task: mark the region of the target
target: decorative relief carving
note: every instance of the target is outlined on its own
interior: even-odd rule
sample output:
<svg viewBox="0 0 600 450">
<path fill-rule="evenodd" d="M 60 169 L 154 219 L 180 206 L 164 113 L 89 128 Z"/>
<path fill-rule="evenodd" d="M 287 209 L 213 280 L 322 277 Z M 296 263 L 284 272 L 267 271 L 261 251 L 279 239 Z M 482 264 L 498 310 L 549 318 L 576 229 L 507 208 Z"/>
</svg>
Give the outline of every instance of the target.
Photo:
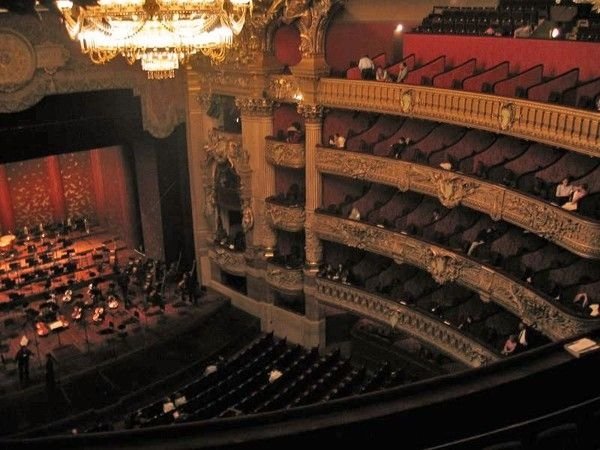
<svg viewBox="0 0 600 450">
<path fill-rule="evenodd" d="M 435 171 L 429 173 L 430 180 L 434 187 L 436 195 L 442 204 L 443 205 L 448 208 L 452 208 L 458 205 L 466 197 L 473 194 L 480 185 L 463 177 L 450 172 L 442 171 Z"/>
<path fill-rule="evenodd" d="M 241 98 L 236 98 L 235 101 L 236 106 L 241 110 L 242 114 L 248 115 L 261 116 L 269 116 L 272 114 L 273 104 L 272 100 L 264 98 L 256 98 L 245 97 Z"/>
<path fill-rule="evenodd" d="M 318 235 L 314 231 L 313 225 L 314 221 L 314 213 L 309 215 L 307 213 L 307 219 L 305 227 L 305 256 L 307 264 L 310 267 L 314 270 L 321 264 L 323 251 L 322 243 Z"/>
<path fill-rule="evenodd" d="M 400 100 L 401 109 L 403 113 L 407 114 L 411 112 L 414 106 L 415 98 L 414 91 L 412 89 L 402 92 Z"/>
<path fill-rule="evenodd" d="M 528 323 L 536 323 L 539 330 L 556 341 L 597 327 L 597 322 L 586 318 L 576 316 L 511 278 L 497 271 L 493 267 L 481 265 L 466 257 L 407 235 L 358 222 L 323 214 L 315 214 L 312 230 L 318 237 L 376 253 L 389 257 L 400 263 L 407 263 L 427 270 L 438 283 L 455 281 L 477 292 L 518 315 Z"/>
<path fill-rule="evenodd" d="M 273 139 L 268 138 L 265 140 L 266 150 L 266 158 L 268 162 L 274 165 L 295 168 L 303 168 L 305 165 L 305 148 L 304 143 L 290 143 L 277 141 Z"/>
<path fill-rule="evenodd" d="M 306 217 L 304 207 L 293 207 L 281 205 L 273 202 L 265 201 L 265 214 L 269 223 L 272 227 L 292 232 L 298 232 L 304 230 L 305 221 Z"/>
<path fill-rule="evenodd" d="M 326 28 L 329 21 L 334 12 L 344 2 L 341 0 L 314 0 L 311 7 L 305 10 L 299 15 L 299 19 L 297 25 L 300 32 L 300 48 L 303 58 L 309 58 L 316 55 L 325 53 L 325 44 L 324 46 Z M 295 0 L 298 2 L 304 1 L 302 0 Z"/>
<path fill-rule="evenodd" d="M 217 264 L 224 271 L 240 276 L 244 276 L 246 271 L 246 262 L 244 254 L 245 253 L 237 252 L 220 247 L 215 247 L 209 250 L 209 258 Z"/>
<path fill-rule="evenodd" d="M 486 347 L 481 343 L 461 333 L 457 330 L 414 309 L 360 290 L 356 288 L 327 280 L 316 278 L 316 297 L 320 300 L 336 307 L 340 307 L 350 311 L 380 322 L 388 324 L 393 328 L 397 328 L 429 343 L 472 367 L 477 367 L 498 360 L 499 356 L 494 350 Z"/>
<path fill-rule="evenodd" d="M 286 291 L 292 291 L 299 292 L 303 291 L 303 269 L 287 269 L 268 262 L 266 273 L 266 281 L 275 288 Z"/>
<path fill-rule="evenodd" d="M 451 208 L 461 203 L 468 207 L 488 214 L 495 220 L 503 219 L 551 240 L 567 249 L 584 257 L 600 258 L 600 223 L 585 219 L 530 196 L 516 192 L 511 189 L 461 174 L 418 164 L 370 155 L 326 148 L 320 148 L 316 153 L 316 166 L 320 172 L 362 179 L 396 187 L 402 191 L 409 190 L 428 195 L 436 195 L 444 206 Z"/>
<path fill-rule="evenodd" d="M 204 149 L 206 153 L 208 162 L 212 160 L 219 164 L 227 162 L 237 171 L 247 170 L 249 165 L 249 156 L 246 150 L 241 147 L 241 140 L 236 140 L 228 138 L 222 135 L 216 130 L 212 130 L 209 134 L 209 142 L 205 145 Z"/>
<path fill-rule="evenodd" d="M 53 75 L 62 67 L 66 64 L 70 57 L 70 52 L 62 45 L 49 42 L 45 42 L 35 46 L 35 50 L 37 57 L 37 68 L 43 69 L 46 74 Z"/>
<path fill-rule="evenodd" d="M 278 101 L 282 101 L 292 103 L 298 102 L 302 97 L 300 89 L 296 81 L 295 77 L 288 75 L 275 75 L 277 76 L 270 76 L 267 91 L 270 98 Z"/>
<path fill-rule="evenodd" d="M 533 230 L 544 237 L 553 240 L 560 240 L 561 237 L 575 237 L 581 233 L 581 224 L 576 221 L 574 217 L 569 214 L 550 205 L 539 203 L 534 203 L 523 197 L 519 196 L 510 196 L 506 202 L 506 209 L 519 218 L 528 228 Z"/>
<path fill-rule="evenodd" d="M 461 271 L 465 266 L 470 265 L 468 261 L 464 259 L 459 259 L 452 253 L 436 248 L 429 248 L 425 253 L 424 263 L 427 270 L 438 284 L 443 284 L 456 281 L 461 275 Z"/>
<path fill-rule="evenodd" d="M 510 129 L 515 121 L 517 120 L 516 115 L 516 109 L 515 105 L 511 103 L 508 103 L 501 106 L 498 118 L 500 128 L 502 131 L 506 131 Z"/>
<path fill-rule="evenodd" d="M 0 92 L 8 93 L 16 91 L 31 81 L 34 75 L 36 68 L 36 54 L 30 42 L 22 35 L 12 30 L 4 28 L 0 28 Z"/>
<path fill-rule="evenodd" d="M 196 99 L 197 102 L 201 107 L 204 112 L 206 112 L 209 108 L 212 102 L 212 96 L 209 92 L 204 92 L 202 93 L 197 94 Z"/>
</svg>

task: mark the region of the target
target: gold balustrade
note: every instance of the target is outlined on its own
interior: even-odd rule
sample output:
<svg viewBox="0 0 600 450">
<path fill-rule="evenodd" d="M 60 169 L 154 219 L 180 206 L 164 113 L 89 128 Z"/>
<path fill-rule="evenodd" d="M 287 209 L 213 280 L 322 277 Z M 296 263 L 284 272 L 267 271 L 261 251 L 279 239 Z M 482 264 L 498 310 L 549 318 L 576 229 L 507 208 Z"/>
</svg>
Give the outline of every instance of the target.
<svg viewBox="0 0 600 450">
<path fill-rule="evenodd" d="M 277 166 L 281 166 L 298 169 L 305 167 L 305 151 L 304 142 L 298 143 L 290 143 L 279 141 L 271 137 L 266 137 L 265 140 L 266 160 L 271 164 Z"/>
<path fill-rule="evenodd" d="M 477 128 L 510 135 L 568 149 L 577 152 L 596 157 L 600 156 L 600 113 L 546 103 L 536 102 L 518 98 L 511 98 L 479 93 L 414 85 L 328 78 L 323 78 L 319 80 L 317 100 L 322 106 L 409 116 Z"/>
<path fill-rule="evenodd" d="M 271 227 L 291 232 L 299 232 L 304 229 L 306 216 L 304 207 L 300 206 L 286 206 L 267 199 L 265 202 L 265 216 L 267 221 Z"/>
<path fill-rule="evenodd" d="M 494 268 L 440 246 L 397 232 L 355 221 L 320 213 L 315 215 L 313 231 L 318 237 L 392 258 L 398 263 L 405 263 L 427 270 L 436 282 L 443 284 L 449 282 L 456 282 L 480 294 L 483 299 L 493 301 L 522 319 L 525 323 L 534 327 L 552 339 L 558 340 L 570 337 L 598 328 L 600 321 L 577 316 L 561 305 L 555 304 L 517 280 L 495 270 Z"/>
<path fill-rule="evenodd" d="M 537 234 L 581 256 L 591 258 L 600 258 L 600 222 L 586 219 L 542 200 L 499 185 L 460 173 L 410 162 L 383 157 L 325 148 L 319 148 L 317 154 L 317 168 L 320 172 L 376 182 L 396 187 L 403 191 L 409 190 L 436 197 L 445 207 L 453 207 L 460 204 L 488 214 L 495 220 L 501 219 Z"/>
<path fill-rule="evenodd" d="M 304 287 L 303 280 L 303 269 L 289 269 L 277 264 L 269 263 L 267 264 L 265 280 L 268 284 L 279 290 L 295 293 L 302 292 Z"/>
<path fill-rule="evenodd" d="M 456 359 L 472 367 L 478 367 L 500 359 L 497 353 L 478 341 L 462 333 L 456 328 L 411 307 L 364 291 L 350 286 L 317 277 L 314 296 L 320 301 L 336 308 L 340 308 L 385 324 L 427 342 Z"/>
</svg>

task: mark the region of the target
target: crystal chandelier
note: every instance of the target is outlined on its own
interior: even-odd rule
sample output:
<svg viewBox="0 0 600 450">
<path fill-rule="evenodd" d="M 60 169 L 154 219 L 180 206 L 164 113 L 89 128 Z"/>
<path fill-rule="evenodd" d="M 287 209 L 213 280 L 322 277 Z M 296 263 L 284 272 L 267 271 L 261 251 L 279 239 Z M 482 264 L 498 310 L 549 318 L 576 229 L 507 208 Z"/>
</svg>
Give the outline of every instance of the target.
<svg viewBox="0 0 600 450">
<path fill-rule="evenodd" d="M 95 64 L 104 64 L 120 54 L 131 64 L 140 59 L 143 71 L 147 71 L 149 79 L 173 78 L 175 70 L 192 55 L 199 52 L 211 58 L 212 62 L 222 62 L 225 57 L 225 50 L 232 45 L 233 37 L 241 32 L 247 16 L 251 14 L 253 0 L 98 0 L 97 5 L 83 7 L 74 5 L 71 0 L 57 0 L 56 4 L 60 10 L 70 37 L 79 40 L 83 52 L 88 55 Z"/>
</svg>

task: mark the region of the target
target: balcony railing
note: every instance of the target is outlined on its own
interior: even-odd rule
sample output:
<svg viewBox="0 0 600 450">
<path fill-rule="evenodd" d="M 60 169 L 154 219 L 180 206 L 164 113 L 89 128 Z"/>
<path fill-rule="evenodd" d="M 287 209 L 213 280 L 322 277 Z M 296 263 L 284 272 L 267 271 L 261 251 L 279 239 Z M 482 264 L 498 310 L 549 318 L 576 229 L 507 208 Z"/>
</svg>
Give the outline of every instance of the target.
<svg viewBox="0 0 600 450">
<path fill-rule="evenodd" d="M 232 250 L 221 246 L 216 245 L 211 249 L 209 251 L 209 258 L 220 268 L 225 271 L 234 275 L 241 276 L 245 276 L 246 272 L 246 262 L 244 252 Z"/>
<path fill-rule="evenodd" d="M 427 270 L 436 282 L 443 284 L 449 282 L 457 282 L 480 294 L 482 298 L 491 300 L 503 307 L 554 340 L 568 338 L 596 328 L 600 325 L 600 321 L 574 315 L 562 305 L 556 304 L 531 289 L 521 282 L 495 270 L 493 266 L 489 266 L 440 246 L 397 232 L 355 221 L 319 213 L 315 215 L 315 220 L 313 230 L 319 238 L 362 249 L 394 259 L 398 263 L 406 263 Z"/>
<path fill-rule="evenodd" d="M 587 111 L 551 104 L 465 91 L 404 84 L 327 78 L 323 78 L 319 81 L 318 92 L 318 102 L 324 106 L 346 109 L 368 111 L 409 116 L 461 125 L 498 132 L 561 147 L 592 156 L 600 156 L 600 114 L 591 111 Z"/>
<path fill-rule="evenodd" d="M 299 205 L 290 206 L 275 202 L 274 200 L 268 199 L 265 202 L 265 213 L 268 223 L 274 228 L 280 229 L 291 232 L 298 232 L 303 230 L 305 225 L 305 210 L 303 206 Z"/>
<path fill-rule="evenodd" d="M 305 167 L 305 146 L 304 142 L 296 143 L 290 143 L 278 140 L 272 137 L 265 137 L 266 157 L 267 161 L 273 165 L 299 169 Z"/>
<path fill-rule="evenodd" d="M 475 339 L 465 335 L 455 328 L 409 306 L 378 296 L 350 286 L 317 277 L 315 296 L 321 301 L 337 308 L 341 308 L 382 323 L 412 335 L 433 345 L 446 353 L 472 367 L 477 367 L 498 360 L 498 354 Z"/>
<path fill-rule="evenodd" d="M 319 148 L 317 155 L 317 168 L 320 172 L 366 180 L 396 187 L 402 191 L 410 190 L 437 197 L 444 206 L 453 207 L 460 204 L 488 214 L 495 220 L 504 220 L 535 233 L 583 257 L 600 258 L 600 222 L 589 220 L 539 199 L 510 189 L 506 187 L 459 173 L 419 164 L 383 157 L 325 148 Z"/>
<path fill-rule="evenodd" d="M 267 283 L 276 289 L 292 293 L 298 293 L 303 291 L 303 269 L 288 268 L 282 265 L 276 264 L 269 262 L 266 269 L 266 278 Z"/>
</svg>

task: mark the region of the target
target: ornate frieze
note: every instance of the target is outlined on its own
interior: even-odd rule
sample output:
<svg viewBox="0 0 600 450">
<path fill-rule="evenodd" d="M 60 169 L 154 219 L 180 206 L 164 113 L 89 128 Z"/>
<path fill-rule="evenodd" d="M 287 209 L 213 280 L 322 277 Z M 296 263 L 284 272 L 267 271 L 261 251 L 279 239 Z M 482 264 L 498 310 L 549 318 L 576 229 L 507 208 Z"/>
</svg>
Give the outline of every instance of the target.
<svg viewBox="0 0 600 450">
<path fill-rule="evenodd" d="M 244 276 L 246 272 L 246 262 L 244 252 L 238 252 L 218 246 L 213 247 L 215 248 L 210 249 L 208 253 L 211 260 L 223 270 L 229 273 L 239 276 Z"/>
<path fill-rule="evenodd" d="M 268 284 L 277 289 L 284 291 L 299 293 L 303 291 L 303 269 L 289 269 L 272 263 L 268 263 L 267 266 L 265 278 Z"/>
<path fill-rule="evenodd" d="M 376 112 L 399 115 L 409 114 L 416 117 L 494 131 L 566 148 L 580 153 L 600 157 L 600 116 L 595 112 L 515 98 L 506 104 L 506 98 L 487 94 L 414 85 L 410 86 L 400 84 L 327 78 L 320 78 L 316 103 L 329 107 Z"/>
<path fill-rule="evenodd" d="M 303 168 L 305 165 L 305 148 L 304 143 L 290 143 L 279 141 L 269 137 L 265 138 L 266 158 L 269 163 L 273 165 L 294 168 Z"/>
<path fill-rule="evenodd" d="M 382 323 L 412 335 L 419 339 L 429 343 L 444 352 L 472 367 L 478 367 L 500 359 L 499 355 L 492 349 L 480 342 L 462 333 L 457 329 L 413 308 L 372 294 L 350 286 L 320 278 L 315 278 L 316 288 L 315 296 L 321 301 L 337 308 L 341 308 Z"/>
<path fill-rule="evenodd" d="M 516 191 L 503 186 L 455 172 L 404 161 L 370 155 L 325 148 L 319 148 L 317 152 L 317 169 L 321 172 L 366 180 L 396 187 L 402 191 L 409 190 L 437 197 L 444 206 L 452 208 L 460 204 L 488 214 L 495 220 L 502 219 L 535 233 L 581 256 L 600 259 L 600 223 L 571 213 L 537 198 Z"/>
<path fill-rule="evenodd" d="M 261 98 L 242 97 L 240 98 L 236 98 L 235 102 L 236 106 L 240 109 L 242 114 L 246 115 L 261 116 L 271 116 L 273 108 L 273 103 L 271 99 Z"/>
<path fill-rule="evenodd" d="M 319 238 L 341 243 L 345 245 L 362 249 L 392 258 L 399 263 L 405 263 L 419 267 L 429 272 L 438 283 L 457 282 L 481 294 L 483 298 L 489 299 L 522 318 L 526 322 L 551 338 L 557 340 L 573 336 L 596 328 L 600 322 L 574 315 L 561 305 L 555 304 L 515 279 L 496 271 L 494 267 L 481 264 L 461 254 L 455 253 L 446 248 L 429 243 L 404 234 L 359 222 L 323 214 L 315 214 L 313 231 Z"/>
<path fill-rule="evenodd" d="M 301 206 L 286 206 L 267 200 L 265 203 L 265 214 L 268 222 L 271 227 L 291 232 L 299 232 L 304 229 L 306 217 L 304 208 Z"/>
</svg>

